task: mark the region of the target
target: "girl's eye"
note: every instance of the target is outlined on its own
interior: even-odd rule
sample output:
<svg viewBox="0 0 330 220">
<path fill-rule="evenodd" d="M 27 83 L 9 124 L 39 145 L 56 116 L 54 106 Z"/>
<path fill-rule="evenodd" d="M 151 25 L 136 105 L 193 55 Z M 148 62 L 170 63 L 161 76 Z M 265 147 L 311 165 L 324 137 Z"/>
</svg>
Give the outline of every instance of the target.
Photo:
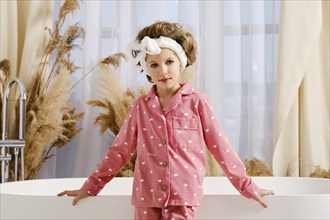
<svg viewBox="0 0 330 220">
<path fill-rule="evenodd" d="M 172 60 L 168 60 L 167 62 L 166 60 L 166 64 L 169 64 L 167 65 L 174 63 L 174 61 Z"/>
<path fill-rule="evenodd" d="M 151 68 L 155 68 L 158 67 L 158 64 L 155 63 L 150 65 Z"/>
</svg>

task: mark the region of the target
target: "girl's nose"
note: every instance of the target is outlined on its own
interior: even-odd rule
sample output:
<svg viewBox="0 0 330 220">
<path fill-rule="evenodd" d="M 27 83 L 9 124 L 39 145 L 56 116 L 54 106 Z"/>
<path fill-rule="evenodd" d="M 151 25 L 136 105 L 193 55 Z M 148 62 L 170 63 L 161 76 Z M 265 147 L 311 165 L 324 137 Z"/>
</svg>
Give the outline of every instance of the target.
<svg viewBox="0 0 330 220">
<path fill-rule="evenodd" d="M 166 65 L 162 65 L 161 68 L 161 70 L 160 74 L 166 76 L 167 74 L 167 69 Z"/>
</svg>

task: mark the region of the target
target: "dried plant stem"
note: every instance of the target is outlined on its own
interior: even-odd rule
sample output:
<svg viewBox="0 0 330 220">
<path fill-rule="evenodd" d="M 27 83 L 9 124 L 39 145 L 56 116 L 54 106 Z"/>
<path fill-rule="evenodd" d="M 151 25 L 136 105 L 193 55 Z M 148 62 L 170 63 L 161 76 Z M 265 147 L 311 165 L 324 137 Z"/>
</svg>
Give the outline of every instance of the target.
<svg viewBox="0 0 330 220">
<path fill-rule="evenodd" d="M 37 81 L 36 88 L 36 92 L 35 92 L 38 96 L 40 93 L 40 89 L 42 85 L 42 83 L 44 79 L 45 69 L 46 71 L 47 67 L 46 65 L 50 63 L 48 62 L 50 54 L 45 53 L 45 50 L 44 53 L 39 64 L 37 72 L 37 76 L 35 76 L 41 80 L 39 80 Z M 29 95 L 28 94 L 26 103 L 29 103 L 30 101 L 31 96 Z"/>
<path fill-rule="evenodd" d="M 48 76 L 48 78 L 46 82 L 42 92 L 45 92 L 49 85 L 51 81 L 51 77 L 53 76 L 55 68 L 59 60 L 59 57 L 56 57 L 56 59 Z"/>
<path fill-rule="evenodd" d="M 75 87 L 77 85 L 86 77 L 88 76 L 86 75 L 88 75 L 96 69 L 101 63 L 102 62 L 100 62 L 95 66 L 89 71 L 82 76 L 69 90 L 70 93 Z"/>
<path fill-rule="evenodd" d="M 127 58 L 125 54 L 120 52 L 118 52 L 103 59 L 89 71 L 82 76 L 71 88 L 69 91 L 72 91 L 79 82 L 80 82 L 91 73 L 98 67 L 102 64 L 109 64 L 113 66 L 115 68 L 119 67 L 120 63 L 120 59 L 122 58 L 126 60 L 127 60 Z"/>
</svg>

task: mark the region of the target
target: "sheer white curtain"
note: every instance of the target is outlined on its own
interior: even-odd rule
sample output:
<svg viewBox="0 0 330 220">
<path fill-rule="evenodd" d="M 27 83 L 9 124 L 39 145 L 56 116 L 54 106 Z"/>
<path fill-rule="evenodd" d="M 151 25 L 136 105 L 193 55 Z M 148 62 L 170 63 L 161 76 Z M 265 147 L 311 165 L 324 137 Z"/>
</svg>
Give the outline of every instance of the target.
<svg viewBox="0 0 330 220">
<path fill-rule="evenodd" d="M 199 60 L 196 85 L 199 89 L 207 92 L 212 102 L 214 110 L 232 143 L 242 159 L 250 159 L 254 157 L 265 161 L 271 168 L 273 135 L 274 89 L 276 78 L 278 25 L 279 21 L 279 2 L 275 1 L 202 1 L 193 3 L 189 1 L 179 1 L 179 22 L 191 28 L 198 41 L 199 47 Z"/>
<path fill-rule="evenodd" d="M 212 103 L 214 111 L 237 152 L 242 159 L 249 159 L 255 157 L 267 162 L 271 167 L 272 153 L 273 131 L 274 86 L 276 79 L 278 19 L 279 13 L 279 3 L 275 1 L 169 1 L 84 1 L 81 10 L 73 18 L 81 22 L 86 32 L 86 38 L 83 44 L 83 51 L 75 52 L 77 63 L 84 67 L 81 73 L 77 73 L 77 79 L 84 73 L 91 69 L 100 59 L 119 51 L 125 51 L 127 44 L 133 41 L 138 31 L 145 26 L 159 20 L 164 20 L 180 23 L 195 36 L 198 46 L 198 58 L 196 68 L 194 84 L 196 88 L 207 93 Z M 93 127 L 93 122 L 101 110 L 84 104 L 88 100 L 101 98 L 97 90 L 97 70 L 76 87 L 71 99 L 79 111 L 86 112 L 85 118 L 80 124 L 84 130 L 64 148 L 53 152 L 57 155 L 46 164 L 39 178 L 58 177 L 74 177 L 87 176 L 94 169 L 104 153 L 115 137 L 109 132 L 102 137 L 98 135 L 98 127 Z M 144 75 L 137 69 L 128 63 L 119 70 L 122 86 L 134 89 L 147 83 Z M 57 0 L 55 4 L 61 4 Z"/>
</svg>

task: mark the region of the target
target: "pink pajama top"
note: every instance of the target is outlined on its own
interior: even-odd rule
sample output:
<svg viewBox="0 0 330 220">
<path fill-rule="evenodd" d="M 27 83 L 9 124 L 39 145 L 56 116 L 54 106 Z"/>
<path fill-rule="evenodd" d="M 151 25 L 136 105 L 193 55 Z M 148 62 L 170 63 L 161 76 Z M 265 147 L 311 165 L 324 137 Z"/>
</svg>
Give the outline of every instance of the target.
<svg viewBox="0 0 330 220">
<path fill-rule="evenodd" d="M 244 165 L 232 148 L 221 127 L 215 117 L 205 95 L 196 91 L 185 83 L 171 100 L 167 109 L 163 111 L 155 91 L 155 87 L 152 87 L 148 94 L 139 98 L 133 105 L 129 111 L 127 117 L 114 141 L 101 161 L 96 171 L 91 174 L 84 184 L 81 189 L 93 196 L 98 194 L 102 189 L 130 159 L 134 152 L 137 151 L 132 192 L 132 204 L 139 207 L 193 206 L 198 206 L 202 200 L 203 194 L 202 184 L 206 171 L 206 153 L 205 144 L 235 188 L 244 196 L 248 198 L 253 197 L 258 188 L 246 173 Z"/>
</svg>

